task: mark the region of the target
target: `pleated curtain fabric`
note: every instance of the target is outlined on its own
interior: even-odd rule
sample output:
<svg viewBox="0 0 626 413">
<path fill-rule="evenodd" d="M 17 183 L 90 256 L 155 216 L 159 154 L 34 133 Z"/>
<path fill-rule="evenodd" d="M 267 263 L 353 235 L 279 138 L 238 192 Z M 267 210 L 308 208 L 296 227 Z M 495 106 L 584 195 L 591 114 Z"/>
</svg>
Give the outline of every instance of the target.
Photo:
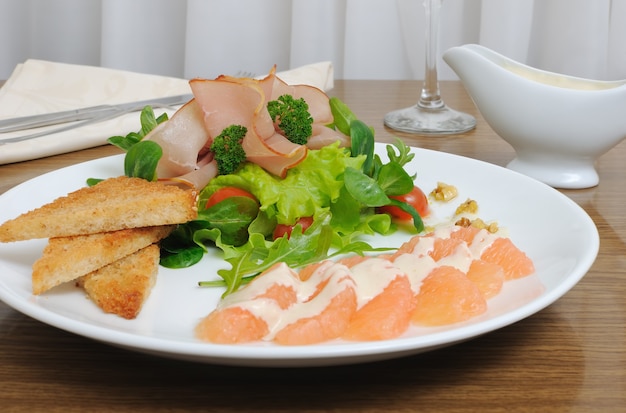
<svg viewBox="0 0 626 413">
<path fill-rule="evenodd" d="M 318 61 L 333 61 L 336 79 L 422 79 L 424 71 L 425 14 L 422 0 L 0 0 L 0 78 L 6 79 L 18 63 L 30 58 L 115 68 L 176 77 L 214 77 L 222 73 L 235 74 L 243 71 L 264 74 L 274 65 L 283 70 Z M 605 80 L 626 79 L 626 0 L 443 0 L 439 40 L 439 51 L 466 43 L 478 43 L 531 66 L 576 76 Z M 439 65 L 440 79 L 456 79 L 454 72 L 441 61 Z"/>
</svg>

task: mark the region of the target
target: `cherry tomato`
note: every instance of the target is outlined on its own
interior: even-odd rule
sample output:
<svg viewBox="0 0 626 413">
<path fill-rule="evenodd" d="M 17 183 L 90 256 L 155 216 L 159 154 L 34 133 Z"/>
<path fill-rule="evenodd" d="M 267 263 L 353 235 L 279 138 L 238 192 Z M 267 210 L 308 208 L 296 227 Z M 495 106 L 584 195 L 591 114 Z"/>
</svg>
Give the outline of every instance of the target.
<svg viewBox="0 0 626 413">
<path fill-rule="evenodd" d="M 289 239 L 293 229 L 297 225 L 301 225 L 303 232 L 310 227 L 313 222 L 313 217 L 303 217 L 298 219 L 296 223 L 293 225 L 282 224 L 278 224 L 275 229 L 273 234 L 273 238 L 276 239 L 283 237 L 285 233 Z"/>
<path fill-rule="evenodd" d="M 396 196 L 391 196 L 389 197 L 404 202 L 413 206 L 421 217 L 427 216 L 429 212 L 427 197 L 419 187 L 415 186 L 412 191 L 404 195 Z M 407 221 L 412 220 L 412 216 L 406 212 L 395 206 L 389 205 L 377 208 L 379 213 L 386 213 L 392 216 L 392 218 L 402 221 Z"/>
<path fill-rule="evenodd" d="M 247 197 L 252 199 L 258 202 L 257 198 L 252 194 L 242 189 L 235 187 L 222 187 L 213 193 L 209 198 L 206 203 L 205 208 L 209 208 L 222 201 L 228 198 L 235 197 Z"/>
</svg>

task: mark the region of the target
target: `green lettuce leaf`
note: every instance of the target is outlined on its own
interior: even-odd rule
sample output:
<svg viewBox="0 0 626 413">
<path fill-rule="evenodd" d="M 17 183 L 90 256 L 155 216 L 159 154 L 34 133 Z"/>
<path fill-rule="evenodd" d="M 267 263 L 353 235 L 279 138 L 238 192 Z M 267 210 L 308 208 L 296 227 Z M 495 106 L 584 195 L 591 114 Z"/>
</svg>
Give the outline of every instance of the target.
<svg viewBox="0 0 626 413">
<path fill-rule="evenodd" d="M 313 216 L 322 210 L 330 208 L 331 204 L 339 199 L 343 186 L 342 175 L 347 167 L 360 169 L 364 158 L 360 157 L 351 157 L 349 151 L 334 144 L 325 147 L 319 150 L 310 150 L 304 161 L 289 171 L 284 179 L 272 175 L 254 163 L 247 163 L 234 174 L 221 175 L 213 179 L 203 190 L 200 195 L 200 204 L 219 188 L 227 186 L 235 186 L 249 191 L 259 199 L 261 211 L 265 212 L 270 219 L 275 219 L 278 224 L 294 225 L 298 218 Z"/>
</svg>

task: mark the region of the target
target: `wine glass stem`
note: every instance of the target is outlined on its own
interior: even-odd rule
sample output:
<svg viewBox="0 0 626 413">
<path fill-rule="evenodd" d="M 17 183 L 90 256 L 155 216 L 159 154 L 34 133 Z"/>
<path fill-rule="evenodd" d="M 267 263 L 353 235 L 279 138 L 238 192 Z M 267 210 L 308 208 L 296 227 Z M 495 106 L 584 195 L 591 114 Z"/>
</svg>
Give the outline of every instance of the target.
<svg viewBox="0 0 626 413">
<path fill-rule="evenodd" d="M 418 104 L 418 106 L 428 109 L 435 109 L 443 107 L 444 103 L 440 95 L 437 71 L 438 45 L 438 40 L 439 20 L 441 4 L 442 0 L 424 0 L 424 4 L 426 17 L 426 37 L 425 76 L 423 86 Z"/>
</svg>

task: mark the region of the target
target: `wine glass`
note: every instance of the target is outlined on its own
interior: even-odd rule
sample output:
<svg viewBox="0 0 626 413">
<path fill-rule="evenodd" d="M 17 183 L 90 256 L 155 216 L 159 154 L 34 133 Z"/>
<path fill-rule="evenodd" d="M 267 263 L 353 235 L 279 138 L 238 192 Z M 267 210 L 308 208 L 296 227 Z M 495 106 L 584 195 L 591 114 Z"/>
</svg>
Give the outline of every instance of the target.
<svg viewBox="0 0 626 413">
<path fill-rule="evenodd" d="M 438 42 L 438 34 L 439 18 L 442 0 L 423 0 L 426 14 L 426 58 L 425 77 L 419 101 L 414 105 L 410 107 L 393 111 L 386 114 L 384 118 L 384 124 L 393 129 L 404 132 L 436 135 L 462 133 L 473 129 L 476 124 L 475 118 L 468 114 L 451 109 L 443 101 L 440 94 L 437 72 Z"/>
</svg>

